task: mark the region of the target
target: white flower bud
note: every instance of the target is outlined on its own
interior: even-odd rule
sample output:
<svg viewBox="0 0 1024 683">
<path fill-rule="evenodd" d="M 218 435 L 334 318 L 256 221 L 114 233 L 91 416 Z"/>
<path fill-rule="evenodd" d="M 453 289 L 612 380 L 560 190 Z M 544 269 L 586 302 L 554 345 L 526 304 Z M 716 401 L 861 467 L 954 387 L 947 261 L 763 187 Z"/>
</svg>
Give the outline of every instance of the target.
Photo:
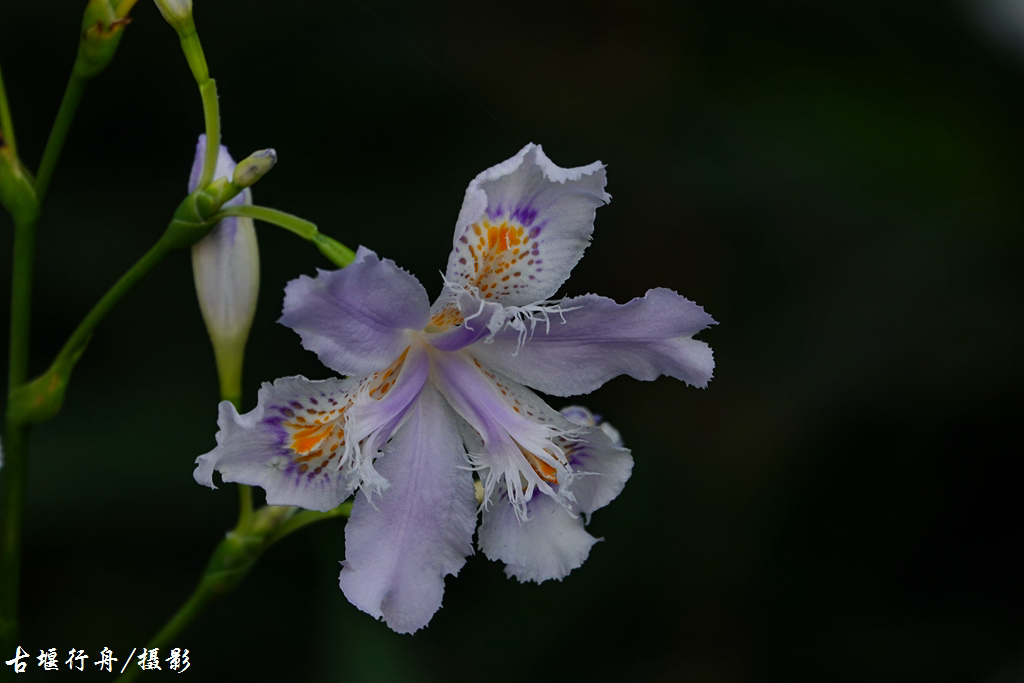
<svg viewBox="0 0 1024 683">
<path fill-rule="evenodd" d="M 259 287 L 259 255 L 253 219 L 241 217 L 230 217 L 223 220 L 204 238 L 192 247 L 193 272 L 200 308 L 222 372 L 240 372 L 242 354 L 255 312 Z M 215 177 L 231 177 L 235 165 L 224 146 L 220 147 Z M 205 136 L 201 136 L 197 149 L 196 159 L 190 190 L 194 189 L 205 154 Z M 246 189 L 226 205 L 251 204 L 251 192 Z"/>
<path fill-rule="evenodd" d="M 195 283 L 200 306 L 209 334 L 215 346 L 222 345 L 240 348 L 244 346 L 254 316 L 259 287 L 259 261 L 257 240 L 252 218 L 232 217 L 223 220 L 204 238 L 192 247 L 192 258 Z"/>
<path fill-rule="evenodd" d="M 192 0 L 155 0 L 158 9 L 168 23 L 177 30 L 192 18 Z"/>
</svg>

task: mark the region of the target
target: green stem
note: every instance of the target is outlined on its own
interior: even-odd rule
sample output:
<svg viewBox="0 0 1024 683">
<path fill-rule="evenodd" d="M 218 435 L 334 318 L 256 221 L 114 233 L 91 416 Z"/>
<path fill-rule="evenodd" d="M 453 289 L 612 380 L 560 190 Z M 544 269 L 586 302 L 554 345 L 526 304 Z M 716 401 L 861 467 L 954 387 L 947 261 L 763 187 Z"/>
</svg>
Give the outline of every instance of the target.
<svg viewBox="0 0 1024 683">
<path fill-rule="evenodd" d="M 3 519 L 0 529 L 0 648 L 0 652 L 13 651 L 18 633 L 18 605 L 25 488 L 27 467 L 28 426 L 8 416 L 6 423 L 6 437 L 3 467 L 0 471 Z M 14 234 L 9 342 L 9 393 L 23 385 L 28 377 L 28 367 L 32 272 L 35 242 L 35 223 L 16 222 Z"/>
<path fill-rule="evenodd" d="M 220 391 L 221 399 L 231 402 L 237 410 L 241 410 L 242 389 L 241 384 L 243 354 L 241 350 L 236 353 L 227 354 L 218 352 L 221 347 L 215 344 L 215 355 L 220 385 Z M 251 529 L 253 516 L 252 493 L 251 486 L 239 484 L 239 514 L 236 530 L 245 533 Z"/>
<path fill-rule="evenodd" d="M 71 125 L 89 79 L 80 73 L 76 65 L 71 75 L 43 153 L 36 179 L 36 193 L 40 205 L 46 193 Z"/>
<path fill-rule="evenodd" d="M 225 217 L 232 216 L 246 217 L 272 224 L 285 229 L 313 243 L 333 263 L 340 267 L 345 267 L 351 264 L 355 259 L 355 254 L 351 249 L 320 232 L 314 223 L 285 212 L 266 207 L 250 205 L 239 205 L 222 208 L 213 218 L 218 221 Z"/>
<path fill-rule="evenodd" d="M 253 518 L 253 502 L 252 489 L 249 485 L 238 484 L 239 500 L 239 514 L 236 529 L 247 531 L 252 528 Z"/>
<path fill-rule="evenodd" d="M 29 335 L 30 331 L 32 278 L 35 247 L 36 227 L 34 222 L 27 223 L 17 222 L 14 227 L 14 239 L 12 265 L 11 304 L 9 335 L 8 390 L 12 391 L 24 384 L 28 377 Z"/>
<path fill-rule="evenodd" d="M 203 169 L 196 189 L 204 189 L 213 179 L 219 152 L 220 138 L 219 105 L 215 80 L 209 78 L 209 70 L 201 44 L 192 19 L 190 18 L 179 30 L 179 36 L 183 52 L 199 88 L 203 106 L 207 143 Z"/>
<path fill-rule="evenodd" d="M 13 123 L 9 108 L 8 102 L 2 75 L 2 71 L 0 71 L 0 131 L 5 142 L 11 149 L 14 156 L 16 157 L 17 153 Z"/>
<path fill-rule="evenodd" d="M 214 592 L 208 589 L 201 583 L 189 599 L 152 639 L 147 645 L 148 648 L 166 648 L 168 643 L 174 638 L 201 613 L 208 603 L 216 596 Z M 127 671 L 116 679 L 116 683 L 127 683 L 134 680 L 142 670 L 138 665 L 129 661 Z"/>
<path fill-rule="evenodd" d="M 28 221 L 15 218 L 12 275 L 8 371 L 8 408 L 12 393 L 23 386 L 28 380 L 32 285 L 38 209 L 42 202 L 88 78 L 79 73 L 77 59 L 48 140 L 35 184 L 35 209 L 33 219 Z M 18 633 L 18 602 L 25 486 L 28 450 L 29 426 L 8 412 L 6 424 L 7 445 L 4 466 L 0 472 L 2 495 L 3 522 L 0 526 L 0 635 L 0 651 L 7 651 Z M 13 126 L 5 91 L 0 76 L 0 122 L 6 143 L 16 155 Z"/>
<path fill-rule="evenodd" d="M 220 139 L 219 105 L 215 80 L 210 79 L 200 85 L 200 91 L 203 107 L 207 141 L 202 174 L 197 189 L 203 189 L 213 180 L 219 153 Z"/>
<path fill-rule="evenodd" d="M 272 543 L 285 537 L 304 527 L 317 522 L 338 517 L 349 517 L 353 503 L 346 502 L 336 508 L 323 512 L 312 510 L 302 510 L 291 516 L 281 523 L 269 536 L 268 543 Z"/>
<path fill-rule="evenodd" d="M 194 23 L 190 17 L 186 25 L 182 26 L 179 33 L 182 49 L 196 82 L 201 86 L 209 80 L 209 71 L 205 56 Z"/>
<path fill-rule="evenodd" d="M 232 531 L 216 548 L 195 590 L 186 601 L 155 636 L 146 644 L 148 649 L 164 649 L 186 627 L 193 621 L 212 600 L 231 590 L 246 575 L 261 553 L 264 547 L 260 539 L 248 536 L 241 536 Z M 127 671 L 116 679 L 116 683 L 128 683 L 136 678 L 143 669 L 129 662 Z"/>
<path fill-rule="evenodd" d="M 0 652 L 13 652 L 18 644 L 18 619 L 22 521 L 24 511 L 26 468 L 29 429 L 27 425 L 8 423 L 4 445 L 4 460 L 2 472 L 2 502 L 3 518 L 0 526 L 0 623 Z"/>
<path fill-rule="evenodd" d="M 119 299 L 162 259 L 177 246 L 178 232 L 169 228 L 162 238 L 133 265 L 102 297 L 73 332 L 48 369 L 30 382 L 14 387 L 9 395 L 7 410 L 8 423 L 35 423 L 50 419 L 59 412 L 72 370 L 84 351 L 95 328 Z"/>
<path fill-rule="evenodd" d="M 169 253 L 175 248 L 162 238 L 152 247 L 126 272 L 118 280 L 94 306 L 74 331 L 59 353 L 50 370 L 56 368 L 60 374 L 58 378 L 65 383 L 71 370 L 84 350 L 90 339 L 93 331 L 120 298 Z"/>
<path fill-rule="evenodd" d="M 348 517 L 351 509 L 351 503 L 347 503 L 327 512 L 307 511 L 295 512 L 296 508 L 268 506 L 262 508 L 253 515 L 251 527 L 247 530 L 237 528 L 228 534 L 215 550 L 195 590 L 159 632 L 147 643 L 147 648 L 164 649 L 189 625 L 210 602 L 235 588 L 245 577 L 265 550 L 285 536 L 314 522 L 339 517 Z M 131 683 L 142 670 L 136 666 L 129 665 L 129 669 L 117 679 L 115 683 Z"/>
</svg>

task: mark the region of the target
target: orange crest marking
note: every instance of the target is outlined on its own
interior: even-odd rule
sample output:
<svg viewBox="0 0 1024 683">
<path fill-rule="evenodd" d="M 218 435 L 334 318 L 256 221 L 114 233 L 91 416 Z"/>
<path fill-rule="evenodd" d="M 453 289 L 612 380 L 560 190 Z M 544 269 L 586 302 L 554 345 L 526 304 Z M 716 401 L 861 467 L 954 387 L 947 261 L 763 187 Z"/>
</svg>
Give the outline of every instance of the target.
<svg viewBox="0 0 1024 683">
<path fill-rule="evenodd" d="M 522 260 L 531 257 L 531 240 L 524 227 L 514 222 L 505 221 L 498 225 L 494 225 L 485 218 L 470 226 L 475 240 L 471 236 L 467 243 L 468 250 L 473 259 L 473 276 L 469 284 L 478 287 L 481 295 L 485 299 L 491 299 L 499 293 L 508 294 L 519 288 L 519 281 L 523 274 L 523 269 L 515 266 Z"/>
</svg>

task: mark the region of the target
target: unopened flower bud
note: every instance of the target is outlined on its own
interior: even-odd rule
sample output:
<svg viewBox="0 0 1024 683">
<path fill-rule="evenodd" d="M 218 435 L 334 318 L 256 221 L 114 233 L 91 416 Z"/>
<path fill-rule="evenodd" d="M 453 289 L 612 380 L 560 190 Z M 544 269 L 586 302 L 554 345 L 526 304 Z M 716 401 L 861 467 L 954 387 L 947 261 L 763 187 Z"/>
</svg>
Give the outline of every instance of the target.
<svg viewBox="0 0 1024 683">
<path fill-rule="evenodd" d="M 247 188 L 254 184 L 276 164 L 277 158 L 275 149 L 264 149 L 256 152 L 240 162 L 236 167 L 233 174 L 233 182 L 240 187 Z"/>
<path fill-rule="evenodd" d="M 157 7 L 164 18 L 175 30 L 179 30 L 189 24 L 192 20 L 192 0 L 155 0 Z"/>
<path fill-rule="evenodd" d="M 243 351 L 255 312 L 259 285 L 259 262 L 257 241 L 252 218 L 228 217 L 218 223 L 209 234 L 191 248 L 195 283 L 201 311 L 216 354 L 218 365 L 222 375 L 240 373 Z M 236 167 L 226 148 L 221 145 L 214 178 L 229 178 Z M 189 187 L 190 192 L 194 191 L 202 171 L 206 142 L 205 136 L 200 136 Z M 251 190 L 245 189 L 225 205 L 251 204 Z"/>
</svg>

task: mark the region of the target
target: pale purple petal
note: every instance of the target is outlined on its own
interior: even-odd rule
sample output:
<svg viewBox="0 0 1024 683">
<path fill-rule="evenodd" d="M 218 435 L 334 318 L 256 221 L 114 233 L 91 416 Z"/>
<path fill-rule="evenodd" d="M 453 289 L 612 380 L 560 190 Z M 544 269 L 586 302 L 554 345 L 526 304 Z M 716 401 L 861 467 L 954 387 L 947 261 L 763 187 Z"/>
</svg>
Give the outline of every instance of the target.
<svg viewBox="0 0 1024 683">
<path fill-rule="evenodd" d="M 574 511 L 580 511 L 589 516 L 594 511 L 606 505 L 619 495 L 631 474 L 633 461 L 629 450 L 615 445 L 605 430 L 599 427 L 582 427 L 569 443 L 562 444 L 574 474 L 570 488 L 575 500 L 570 507 Z"/>
<path fill-rule="evenodd" d="M 356 445 L 357 457 L 363 465 L 362 488 L 364 494 L 381 490 L 387 486 L 386 481 L 372 466 L 372 459 L 384 446 L 404 420 L 426 384 L 429 368 L 428 355 L 423 347 L 417 344 L 411 347 L 389 368 L 363 378 L 353 378 L 353 402 L 346 412 L 345 429 L 348 442 Z"/>
<path fill-rule="evenodd" d="M 519 331 L 505 328 L 486 343 L 478 342 L 466 350 L 477 359 L 516 381 L 551 395 L 565 396 L 589 393 L 614 377 L 625 374 L 640 380 L 652 380 L 663 374 L 700 387 L 706 386 L 712 375 L 714 363 L 710 346 L 691 337 L 714 322 L 703 308 L 668 289 L 656 288 L 622 306 L 605 297 L 589 295 L 563 300 L 559 305 L 564 314 L 550 314 L 548 323 L 538 322 L 524 342 Z"/>
<path fill-rule="evenodd" d="M 564 169 L 552 164 L 539 146 L 531 144 L 523 148 L 516 156 L 481 173 L 469 185 L 457 223 L 445 278 L 448 283 L 476 290 L 481 299 L 516 306 L 531 304 L 551 297 L 566 279 L 590 242 L 596 208 L 611 199 L 604 189 L 606 178 L 603 164 L 596 162 L 584 167 Z"/>
<path fill-rule="evenodd" d="M 505 575 L 524 581 L 540 582 L 551 579 L 561 579 L 584 562 L 588 556 L 591 548 L 598 540 L 585 531 L 582 517 L 573 516 L 553 498 L 537 491 L 527 505 L 528 517 L 525 521 L 519 519 L 513 507 L 500 497 L 484 510 L 478 538 L 478 546 L 488 558 L 505 564 Z"/>
<path fill-rule="evenodd" d="M 584 520 L 577 515 L 582 512 L 584 517 L 607 504 L 620 493 L 631 472 L 632 460 L 629 450 L 617 446 L 599 425 L 594 415 L 584 408 L 574 407 L 561 411 L 580 427 L 572 437 L 556 437 L 555 442 L 561 446 L 574 473 L 568 487 L 572 495 L 567 505 L 537 490 L 526 506 L 527 518 L 520 520 L 503 489 L 490 496 L 490 505 L 484 510 L 479 542 L 481 548 L 489 558 L 506 562 L 506 574 L 524 581 L 541 581 L 553 578 L 560 579 L 583 562 L 596 540 L 584 530 Z"/>
<path fill-rule="evenodd" d="M 341 590 L 356 607 L 384 621 L 395 631 L 409 634 L 425 626 L 441 605 L 445 575 L 458 573 L 471 551 L 476 514 L 473 481 L 451 409 L 433 387 L 426 387 L 404 423 L 377 462 L 377 470 L 390 481 L 390 487 L 379 498 L 357 497 L 346 530 L 346 558 L 340 577 Z"/>
<path fill-rule="evenodd" d="M 409 330 L 422 330 L 428 320 L 429 306 L 426 292 L 415 277 L 397 267 L 392 261 L 379 259 L 371 250 L 360 247 L 354 263 L 345 269 L 334 271 L 320 271 L 316 279 L 304 276 L 290 282 L 286 288 L 284 314 L 278 321 L 299 333 L 305 348 L 316 353 L 324 364 L 340 373 L 350 375 L 366 375 L 387 367 L 411 344 Z"/>
<path fill-rule="evenodd" d="M 241 416 L 227 400 L 220 404 L 218 444 L 214 451 L 198 457 L 194 477 L 198 483 L 213 487 L 213 470 L 219 471 L 224 480 L 265 488 L 268 504 L 293 505 L 316 510 L 329 510 L 343 502 L 358 485 L 358 471 L 351 468 L 338 469 L 337 465 L 344 452 L 344 441 L 337 427 L 352 387 L 352 381 L 335 379 L 311 381 L 301 377 L 289 377 L 262 385 L 257 408 Z"/>
<path fill-rule="evenodd" d="M 570 484 L 572 477 L 567 458 L 555 438 L 567 436 L 576 429 L 575 425 L 548 406 L 530 390 L 481 366 L 463 352 L 450 353 L 433 353 L 432 358 L 431 379 L 457 413 L 481 436 L 483 447 L 470 453 L 471 462 L 481 470 L 481 477 L 488 499 L 498 486 L 503 486 L 511 503 L 522 514 L 535 489 L 556 497 L 568 504 L 558 487 Z"/>
</svg>

